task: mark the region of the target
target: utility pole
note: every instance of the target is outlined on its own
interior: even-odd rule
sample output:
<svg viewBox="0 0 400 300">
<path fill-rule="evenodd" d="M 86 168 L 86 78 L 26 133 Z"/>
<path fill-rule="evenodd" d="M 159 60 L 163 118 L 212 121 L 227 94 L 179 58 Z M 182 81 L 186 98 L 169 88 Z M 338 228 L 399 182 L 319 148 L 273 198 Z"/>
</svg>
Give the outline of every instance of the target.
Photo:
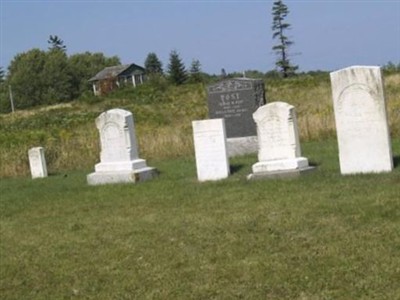
<svg viewBox="0 0 400 300">
<path fill-rule="evenodd" d="M 14 113 L 15 109 L 14 111 L 14 104 L 12 90 L 11 85 L 9 85 L 9 94 L 11 105 L 12 112 Z"/>
</svg>

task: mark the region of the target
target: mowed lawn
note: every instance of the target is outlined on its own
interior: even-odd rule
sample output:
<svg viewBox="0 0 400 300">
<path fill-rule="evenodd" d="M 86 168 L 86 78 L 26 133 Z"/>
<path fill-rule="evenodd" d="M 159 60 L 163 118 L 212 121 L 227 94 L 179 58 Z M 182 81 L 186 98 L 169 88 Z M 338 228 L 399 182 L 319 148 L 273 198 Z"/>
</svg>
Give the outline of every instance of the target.
<svg viewBox="0 0 400 300">
<path fill-rule="evenodd" d="M 392 173 L 348 176 L 340 176 L 336 140 L 302 143 L 303 153 L 317 168 L 316 172 L 300 178 L 280 180 L 246 181 L 246 176 L 257 159 L 255 155 L 231 159 L 233 174 L 226 181 L 197 183 L 194 158 L 147 162 L 160 170 L 160 176 L 155 180 L 135 185 L 87 186 L 85 177 L 91 170 L 79 172 L 54 174 L 46 179 L 0 179 L 1 242 L 0 247 L 0 299 L 400 299 L 400 140 L 396 139 L 392 142 L 396 167 Z"/>
</svg>

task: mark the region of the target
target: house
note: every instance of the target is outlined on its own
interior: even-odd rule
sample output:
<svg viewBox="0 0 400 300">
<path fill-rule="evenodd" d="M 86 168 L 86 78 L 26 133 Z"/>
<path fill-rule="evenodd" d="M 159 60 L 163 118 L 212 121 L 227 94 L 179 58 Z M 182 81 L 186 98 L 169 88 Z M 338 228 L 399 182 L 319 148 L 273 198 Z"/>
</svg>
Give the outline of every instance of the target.
<svg viewBox="0 0 400 300">
<path fill-rule="evenodd" d="M 94 94 L 96 95 L 102 95 L 106 94 L 112 90 L 122 86 L 131 85 L 135 87 L 145 81 L 145 69 L 142 67 L 135 64 L 128 64 L 126 65 L 122 65 L 107 67 L 102 70 L 89 80 L 89 82 L 92 82 Z"/>
</svg>

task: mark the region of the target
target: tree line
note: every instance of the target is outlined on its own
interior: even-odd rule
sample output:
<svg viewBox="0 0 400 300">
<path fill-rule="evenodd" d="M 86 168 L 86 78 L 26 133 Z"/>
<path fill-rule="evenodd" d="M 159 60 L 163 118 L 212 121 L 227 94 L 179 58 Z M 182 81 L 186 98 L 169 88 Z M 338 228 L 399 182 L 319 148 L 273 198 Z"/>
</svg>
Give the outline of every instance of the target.
<svg viewBox="0 0 400 300">
<path fill-rule="evenodd" d="M 50 35 L 48 42 L 49 46 L 47 51 L 33 49 L 16 55 L 9 66 L 7 76 L 2 68 L 0 68 L 0 112 L 10 111 L 11 105 L 9 98 L 11 91 L 16 100 L 14 104 L 15 109 L 22 109 L 39 105 L 60 103 L 70 101 L 91 92 L 91 84 L 87 81 L 104 67 L 122 64 L 118 56 L 107 57 L 102 53 L 95 53 L 87 52 L 67 56 L 65 43 L 56 35 Z M 189 69 L 187 70 L 177 51 L 173 50 L 170 54 L 166 72 L 164 72 L 163 65 L 154 52 L 149 53 L 144 63 L 145 70 L 150 82 L 163 80 L 175 85 L 200 82 L 211 76 L 201 71 L 201 64 L 199 60 L 193 59 Z M 289 29 L 290 25 L 284 21 L 289 12 L 287 7 L 281 0 L 273 2 L 273 38 L 277 38 L 280 43 L 272 47 L 278 56 L 276 64 L 284 78 L 293 75 L 297 68 L 289 62 L 288 47 L 294 43 L 285 36 L 285 31 Z M 224 69 L 221 69 L 221 77 L 228 77 Z"/>
<path fill-rule="evenodd" d="M 48 42 L 49 46 L 47 50 L 33 49 L 16 55 L 9 66 L 7 74 L 0 66 L 0 112 L 9 112 L 11 108 L 10 98 L 11 90 L 15 100 L 14 109 L 22 109 L 39 105 L 67 102 L 92 93 L 89 79 L 104 68 L 121 64 L 118 56 L 107 57 L 102 53 L 96 53 L 86 52 L 67 56 L 65 43 L 57 36 L 50 35 Z M 169 60 L 165 71 L 162 63 L 154 51 L 149 53 L 144 62 L 145 71 L 150 83 L 167 82 L 174 85 L 179 85 L 187 83 L 209 82 L 216 79 L 234 77 L 242 77 L 243 73 L 233 73 L 227 74 L 223 68 L 219 76 L 206 74 L 201 69 L 201 62 L 197 59 L 193 59 L 188 70 L 176 50 L 171 50 Z M 276 55 L 276 69 L 265 73 L 253 70 L 246 71 L 246 76 L 253 78 L 289 78 L 297 75 L 298 66 L 293 64 L 290 59 L 289 48 L 295 43 L 287 37 L 287 31 L 291 29 L 291 25 L 286 20 L 289 10 L 282 0 L 275 0 L 272 6 L 272 38 L 278 42 L 272 48 Z M 385 73 L 400 72 L 400 63 L 397 65 L 390 62 L 382 68 Z M 327 72 L 319 71 L 311 71 L 308 75 L 316 76 L 327 75 Z"/>
<path fill-rule="evenodd" d="M 10 92 L 12 91 L 15 109 L 23 109 L 35 106 L 67 102 L 92 93 L 92 85 L 88 80 L 104 68 L 121 64 L 120 58 L 116 56 L 108 57 L 101 53 L 84 52 L 68 56 L 66 52 L 66 44 L 57 36 L 51 35 L 48 40 L 49 47 L 46 51 L 35 48 L 23 53 L 16 54 L 10 64 L 6 75 L 4 69 L 0 67 L 0 112 L 11 112 Z M 193 59 L 191 67 L 187 70 L 177 51 L 173 50 L 170 54 L 170 60 L 165 74 L 163 65 L 154 52 L 149 53 L 144 63 L 147 75 L 150 81 L 164 80 L 176 85 L 187 83 L 201 82 L 206 75 L 201 72 L 201 65 L 198 59 Z"/>
<path fill-rule="evenodd" d="M 171 50 L 169 58 L 169 63 L 167 66 L 167 71 L 165 75 L 163 65 L 156 54 L 157 53 L 151 52 L 147 55 L 145 60 L 144 65 L 146 73 L 150 80 L 159 79 L 163 77 L 168 80 L 171 84 L 180 85 L 186 83 L 192 83 L 203 82 L 207 75 L 201 71 L 201 62 L 197 59 L 193 59 L 190 66 L 189 70 L 187 70 L 177 50 Z"/>
<path fill-rule="evenodd" d="M 67 102 L 77 98 L 91 89 L 88 79 L 105 67 L 120 64 L 120 60 L 117 56 L 107 57 L 101 53 L 96 53 L 86 52 L 67 56 L 64 42 L 56 36 L 50 36 L 48 42 L 50 47 L 46 51 L 35 48 L 23 53 L 19 53 L 14 57 L 9 66 L 6 77 L 2 68 L 1 71 L 2 76 L 0 90 L 0 111 L 5 112 L 10 111 L 9 89 L 11 89 L 15 100 L 14 105 L 15 109 L 22 109 L 39 105 Z"/>
</svg>

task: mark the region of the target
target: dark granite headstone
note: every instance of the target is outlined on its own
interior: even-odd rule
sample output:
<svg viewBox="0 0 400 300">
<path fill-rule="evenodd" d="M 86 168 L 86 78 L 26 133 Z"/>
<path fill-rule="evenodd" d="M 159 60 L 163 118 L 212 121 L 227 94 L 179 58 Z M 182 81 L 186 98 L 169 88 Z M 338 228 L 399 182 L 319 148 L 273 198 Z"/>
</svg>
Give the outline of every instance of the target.
<svg viewBox="0 0 400 300">
<path fill-rule="evenodd" d="M 233 79 L 227 79 L 212 85 L 208 86 L 208 100 L 209 118 L 224 118 L 225 120 L 227 138 L 231 138 L 252 136 L 256 136 L 256 125 L 253 119 L 252 115 L 258 108 L 266 103 L 264 93 L 264 81 L 259 79 L 239 78 L 235 78 Z"/>
</svg>

